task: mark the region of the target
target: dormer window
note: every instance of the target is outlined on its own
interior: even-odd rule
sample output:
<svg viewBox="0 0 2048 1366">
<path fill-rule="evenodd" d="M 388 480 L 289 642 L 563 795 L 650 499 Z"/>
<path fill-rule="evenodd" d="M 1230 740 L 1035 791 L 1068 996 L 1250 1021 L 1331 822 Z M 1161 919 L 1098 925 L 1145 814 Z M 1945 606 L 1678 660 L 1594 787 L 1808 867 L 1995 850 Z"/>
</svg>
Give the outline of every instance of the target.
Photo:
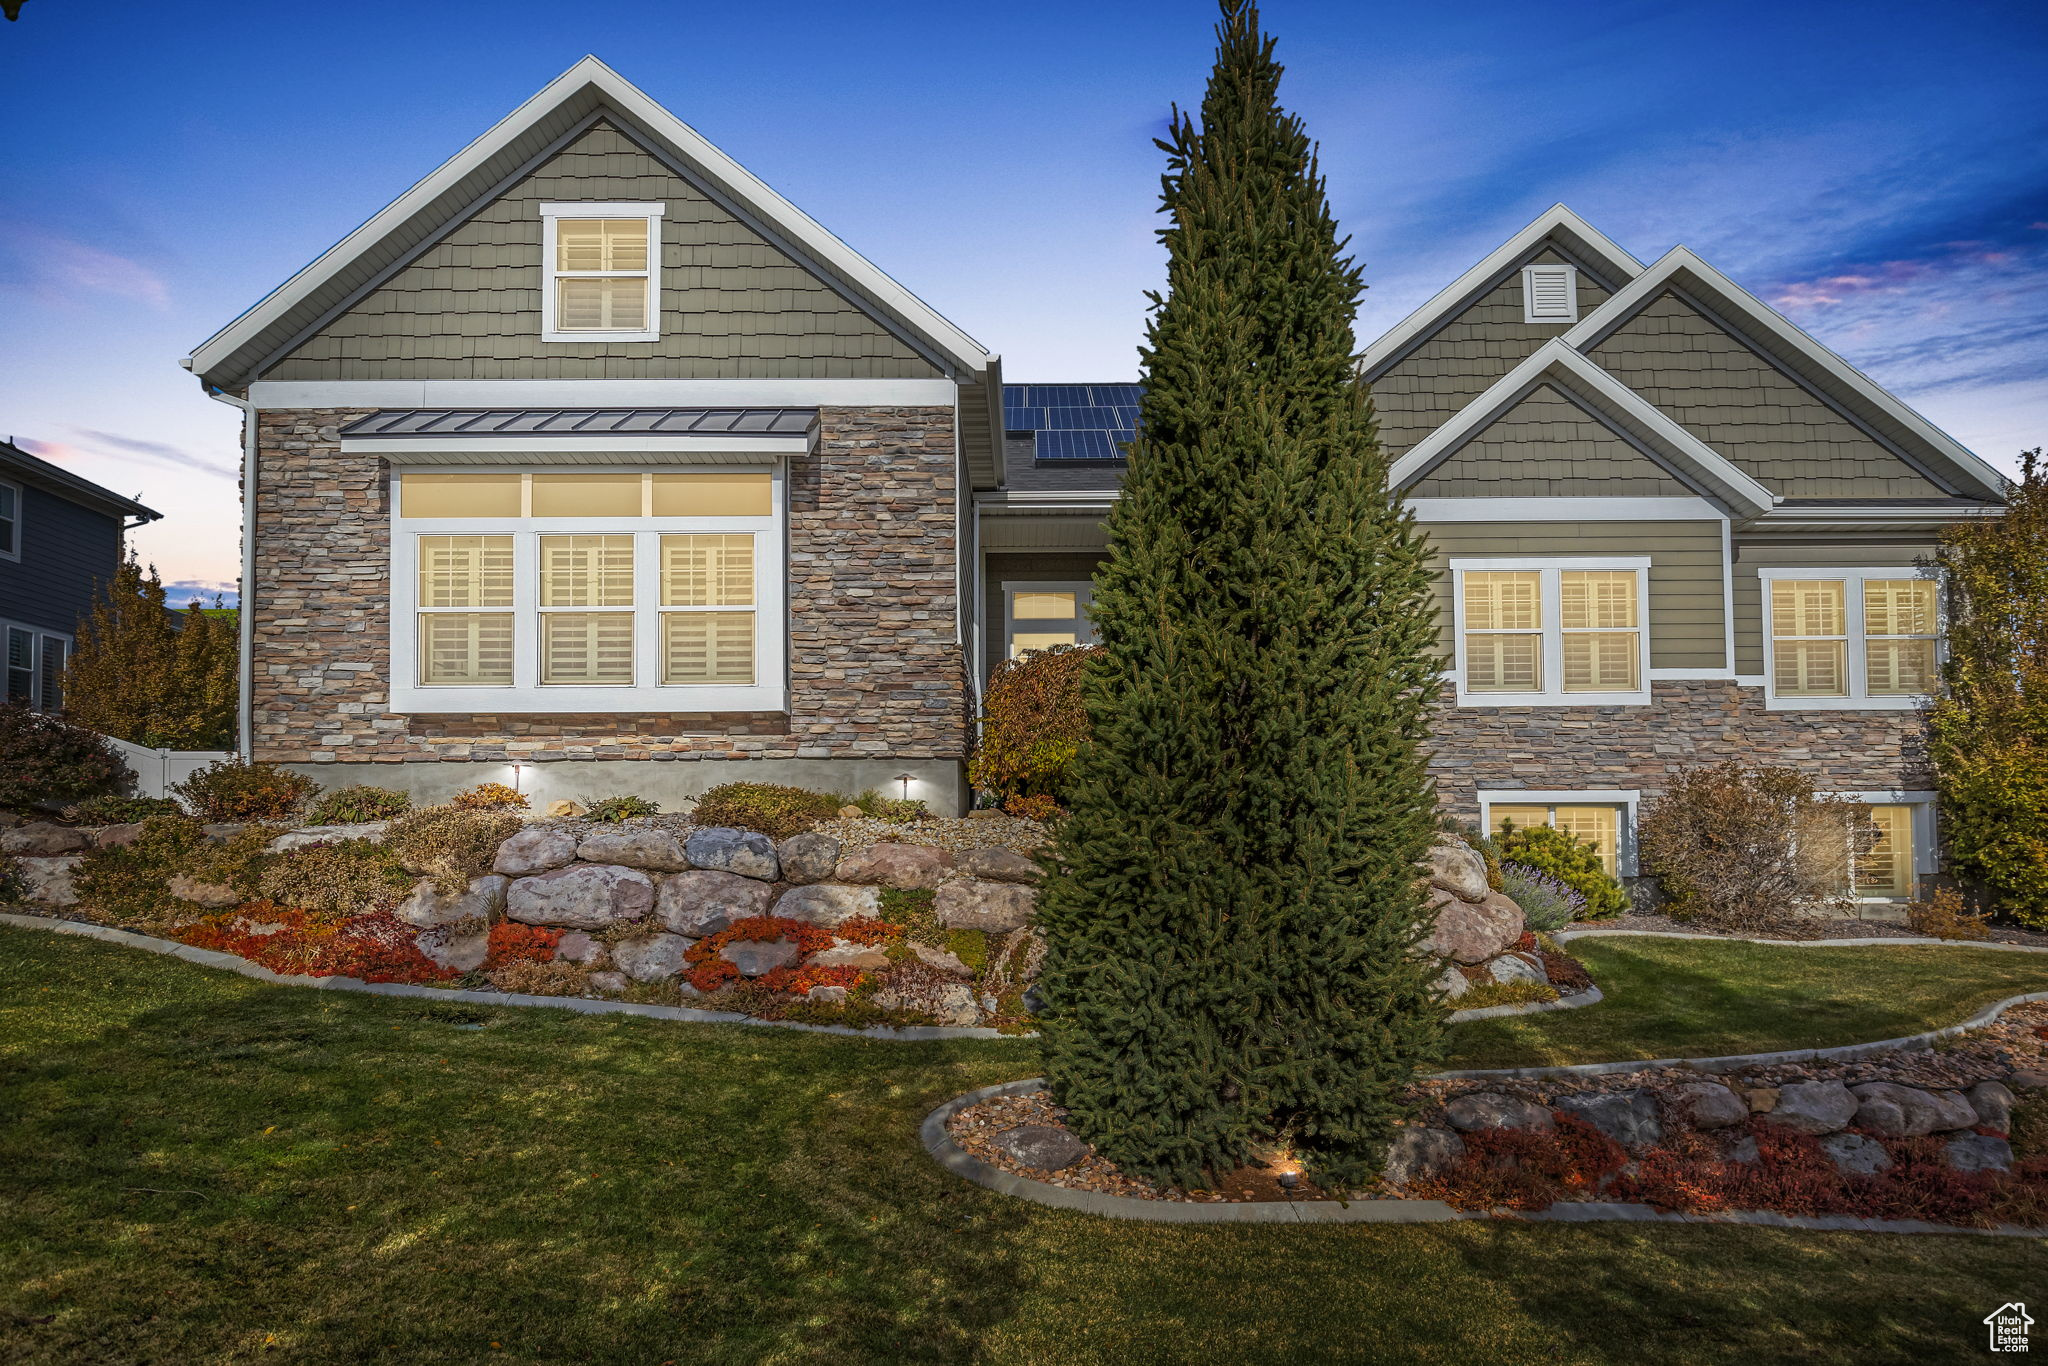
<svg viewBox="0 0 2048 1366">
<path fill-rule="evenodd" d="M 1573 266 L 1561 264 L 1533 264 L 1523 267 L 1524 320 L 1528 323 L 1576 323 L 1579 318 L 1576 290 L 1576 271 Z"/>
<path fill-rule="evenodd" d="M 574 342 L 607 341 L 653 341 L 659 338 L 659 302 L 660 225 L 664 204 L 606 203 L 541 204 L 543 223 L 544 285 L 542 303 L 543 340 Z"/>
</svg>

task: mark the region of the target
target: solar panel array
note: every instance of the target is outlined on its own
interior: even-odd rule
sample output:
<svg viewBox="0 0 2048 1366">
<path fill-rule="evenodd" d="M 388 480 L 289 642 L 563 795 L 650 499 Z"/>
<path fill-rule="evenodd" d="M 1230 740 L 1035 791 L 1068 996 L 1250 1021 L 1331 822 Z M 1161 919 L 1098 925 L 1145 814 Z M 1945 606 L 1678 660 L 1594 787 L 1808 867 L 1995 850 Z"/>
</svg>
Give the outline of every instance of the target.
<svg viewBox="0 0 2048 1366">
<path fill-rule="evenodd" d="M 1051 385 L 1020 384 L 1004 386 L 1005 428 L 1010 435 L 1032 435 L 1035 459 L 1042 462 L 1119 461 L 1126 458 L 1126 446 L 1135 437 L 1142 386 L 1135 384 L 1085 384 Z"/>
</svg>

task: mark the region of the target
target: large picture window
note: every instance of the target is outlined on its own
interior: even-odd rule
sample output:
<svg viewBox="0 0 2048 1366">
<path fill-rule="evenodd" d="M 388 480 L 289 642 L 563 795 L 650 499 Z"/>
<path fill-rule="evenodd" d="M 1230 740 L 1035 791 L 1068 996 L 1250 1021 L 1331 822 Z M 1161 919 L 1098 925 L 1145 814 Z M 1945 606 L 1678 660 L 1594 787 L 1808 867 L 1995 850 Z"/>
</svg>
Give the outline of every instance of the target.
<svg viewBox="0 0 2048 1366">
<path fill-rule="evenodd" d="M 1468 705 L 1591 705 L 1647 702 L 1648 657 L 1646 622 L 1647 561 L 1531 560 L 1452 560 L 1459 701 Z"/>
<path fill-rule="evenodd" d="M 683 711 L 778 710 L 784 706 L 779 476 L 769 471 L 422 471 L 397 475 L 394 556 L 395 609 L 393 707 L 400 711 Z"/>
<path fill-rule="evenodd" d="M 1842 570 L 1806 569 L 1762 569 L 1766 625 L 1768 704 L 1774 708 L 1912 708 L 1931 691 L 1937 678 L 1939 629 L 1937 583 L 1914 568 Z"/>
<path fill-rule="evenodd" d="M 543 339 L 553 341 L 651 341 L 659 338 L 660 225 L 664 204 L 566 203 L 542 205 L 544 266 Z"/>
</svg>

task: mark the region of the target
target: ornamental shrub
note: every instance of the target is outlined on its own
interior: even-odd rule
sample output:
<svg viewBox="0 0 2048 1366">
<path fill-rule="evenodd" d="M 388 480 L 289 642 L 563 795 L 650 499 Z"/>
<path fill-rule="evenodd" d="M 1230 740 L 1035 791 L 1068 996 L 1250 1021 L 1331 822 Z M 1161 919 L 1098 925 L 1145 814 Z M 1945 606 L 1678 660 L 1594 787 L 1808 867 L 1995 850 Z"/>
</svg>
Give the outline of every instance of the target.
<svg viewBox="0 0 2048 1366">
<path fill-rule="evenodd" d="M 372 823 L 392 819 L 409 811 L 412 806 L 411 798 L 403 792 L 371 786 L 350 786 L 331 790 L 321 795 L 308 810 L 305 821 L 311 825 L 346 825 Z"/>
<path fill-rule="evenodd" d="M 2005 516 L 1957 524 L 1945 533 L 1938 557 L 1946 603 L 1946 656 L 1940 693 L 1929 714 L 1929 752 L 1934 766 L 1945 850 L 1950 870 L 2000 911 L 2033 928 L 2048 928 L 2048 471 L 2039 448 L 2022 454 L 2022 479 L 2009 489 Z"/>
<path fill-rule="evenodd" d="M 1515 826 L 1511 824 L 1493 839 L 1501 864 L 1502 891 L 1506 891 L 1506 864 L 1513 863 L 1549 876 L 1579 895 L 1584 904 L 1583 918 L 1604 919 L 1620 915 L 1627 907 L 1627 896 L 1617 881 L 1607 873 L 1597 848 L 1566 831 L 1547 825 Z"/>
<path fill-rule="evenodd" d="M 749 782 L 732 782 L 713 787 L 698 799 L 691 820 L 701 826 L 718 826 L 751 830 L 779 839 L 803 832 L 821 821 L 836 817 L 842 802 L 835 796 L 799 787 Z"/>
<path fill-rule="evenodd" d="M 132 786 L 135 776 L 100 735 L 52 714 L 33 711 L 19 702 L 0 703 L 0 808 L 27 808 L 39 805 L 74 802 L 86 798 L 123 792 Z"/>
<path fill-rule="evenodd" d="M 452 798 L 451 804 L 464 810 L 506 809 L 527 809 L 530 805 L 528 798 L 510 786 L 494 782 L 486 782 L 461 791 Z"/>
<path fill-rule="evenodd" d="M 184 782 L 171 788 L 202 821 L 212 823 L 293 821 L 321 786 L 317 782 L 289 769 L 265 762 L 247 763 L 233 757 L 197 770 Z"/>
<path fill-rule="evenodd" d="M 70 806 L 63 813 L 66 820 L 81 826 L 102 826 L 143 822 L 153 816 L 182 814 L 185 809 L 173 799 L 117 796 L 98 796 Z"/>
<path fill-rule="evenodd" d="M 273 903 L 331 918 L 345 918 L 393 909 L 413 886 L 413 879 L 400 868 L 395 857 L 383 846 L 368 840 L 354 839 L 302 846 L 270 857 L 258 876 L 258 892 Z"/>
<path fill-rule="evenodd" d="M 619 823 L 627 820 L 659 814 L 660 808 L 657 803 L 640 797 L 628 795 L 618 795 L 592 801 L 583 818 L 594 821 L 608 823 Z"/>
<path fill-rule="evenodd" d="M 1004 801 L 1002 808 L 1005 814 L 1020 820 L 1027 820 L 1043 823 L 1050 823 L 1060 815 L 1060 808 L 1055 798 L 1047 793 L 1013 795 Z"/>
<path fill-rule="evenodd" d="M 1587 915 L 1587 902 L 1582 894 L 1556 877 L 1529 865 L 1517 862 L 1507 862 L 1500 865 L 1498 889 L 1522 908 L 1528 930 L 1543 932 L 1553 931 Z"/>
<path fill-rule="evenodd" d="M 465 810 L 449 805 L 420 808 L 395 819 L 385 835 L 385 846 L 401 867 L 414 874 L 431 878 L 442 895 L 457 895 L 466 889 L 470 880 L 489 872 L 499 846 L 524 824 L 518 816 L 502 810 Z"/>
<path fill-rule="evenodd" d="M 236 740 L 239 647 L 236 610 L 193 603 L 180 613 L 169 610 L 157 571 L 127 559 L 102 586 L 83 625 L 64 677 L 65 711 L 77 721 L 107 735 L 150 747 L 180 750 L 227 750 Z"/>
<path fill-rule="evenodd" d="M 984 710 L 967 770 L 971 786 L 1005 803 L 1018 797 L 1039 797 L 1056 804 L 1064 794 L 1076 757 L 1089 736 L 1088 717 L 1081 698 L 1081 678 L 1098 647 L 1059 646 L 999 662 L 984 691 Z"/>
<path fill-rule="evenodd" d="M 487 937 L 487 955 L 483 970 L 490 971 L 508 968 L 516 964 L 547 964 L 555 960 L 560 941 L 566 932 L 562 929 L 531 925 L 510 921 L 502 921 L 490 927 Z"/>
<path fill-rule="evenodd" d="M 1939 887 L 1928 899 L 1912 901 L 1907 908 L 1907 924 L 1917 934 L 1948 940 L 1967 941 L 1980 941 L 1988 938 L 1988 913 L 1968 914 L 1960 891 L 1953 887 Z"/>
<path fill-rule="evenodd" d="M 73 873 L 73 884 L 82 906 L 117 921 L 147 924 L 167 918 L 183 907 L 168 891 L 169 880 L 180 873 L 187 860 L 207 839 L 199 821 L 182 811 L 145 818 L 139 838 L 125 846 L 103 847 L 86 851 Z"/>
<path fill-rule="evenodd" d="M 888 798 L 871 791 L 862 793 L 852 804 L 859 807 L 863 815 L 893 824 L 911 824 L 929 817 L 930 813 L 925 802 L 918 799 Z"/>
</svg>

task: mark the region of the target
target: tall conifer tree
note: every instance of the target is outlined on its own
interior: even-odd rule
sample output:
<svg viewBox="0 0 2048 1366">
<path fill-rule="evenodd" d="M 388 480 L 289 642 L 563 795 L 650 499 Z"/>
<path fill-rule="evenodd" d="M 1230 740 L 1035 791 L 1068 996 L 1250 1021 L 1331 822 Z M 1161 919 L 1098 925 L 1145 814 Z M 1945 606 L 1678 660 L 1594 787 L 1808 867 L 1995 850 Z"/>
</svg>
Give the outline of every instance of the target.
<svg viewBox="0 0 2048 1366">
<path fill-rule="evenodd" d="M 1142 422 L 1095 585 L 1094 620 L 1102 650 L 1083 685 L 1093 732 L 1042 901 L 1049 1080 L 1077 1130 L 1124 1168 L 1188 1185 L 1241 1164 L 1263 1143 L 1289 1142 L 1331 1182 L 1357 1181 L 1372 1169 L 1397 1111 L 1397 1091 L 1436 1055 L 1442 1020 L 1425 964 L 1411 955 L 1423 909 L 1415 875 L 1435 822 L 1421 745 L 1439 668 L 1425 547 L 1409 516 L 1389 494 L 1369 398 L 1356 376 L 1352 327 L 1362 280 L 1337 232 L 1309 137 L 1276 100 L 1281 70 L 1249 0 L 1224 0 L 1217 59 L 1196 121 L 1175 110 L 1162 185 L 1169 281 L 1148 325 Z"/>
</svg>

